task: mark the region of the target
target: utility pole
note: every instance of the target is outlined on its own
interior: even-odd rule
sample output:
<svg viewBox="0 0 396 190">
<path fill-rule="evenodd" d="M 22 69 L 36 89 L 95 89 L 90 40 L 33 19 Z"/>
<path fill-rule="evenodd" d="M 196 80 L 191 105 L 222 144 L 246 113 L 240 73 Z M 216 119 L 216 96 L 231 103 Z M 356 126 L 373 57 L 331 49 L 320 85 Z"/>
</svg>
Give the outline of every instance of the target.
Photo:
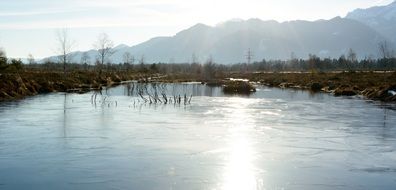
<svg viewBox="0 0 396 190">
<path fill-rule="evenodd" d="M 247 60 L 247 65 L 246 63 L 243 69 L 243 73 L 246 73 L 248 69 L 247 70 L 249 64 L 250 66 L 251 62 L 251 61 L 254 55 L 253 54 L 250 48 L 249 47 L 247 54 L 245 56 Z"/>
<path fill-rule="evenodd" d="M 245 55 L 247 59 L 247 64 L 250 64 L 253 57 L 254 56 L 250 48 L 249 47 L 247 54 Z"/>
</svg>

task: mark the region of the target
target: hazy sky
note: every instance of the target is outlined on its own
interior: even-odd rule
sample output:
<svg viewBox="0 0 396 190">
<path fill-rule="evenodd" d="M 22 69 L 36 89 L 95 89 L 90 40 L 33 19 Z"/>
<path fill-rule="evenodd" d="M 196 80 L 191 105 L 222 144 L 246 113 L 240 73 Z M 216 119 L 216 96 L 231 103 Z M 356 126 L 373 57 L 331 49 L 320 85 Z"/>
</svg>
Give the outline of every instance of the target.
<svg viewBox="0 0 396 190">
<path fill-rule="evenodd" d="M 247 19 L 252 18 L 257 18 L 265 20 L 272 19 L 279 21 L 294 20 L 307 20 L 328 19 L 338 16 L 345 16 L 348 12 L 358 8 L 365 8 L 378 5 L 390 4 L 394 0 L 215 0 L 103 0 L 0 0 L 0 46 L 5 49 L 9 57 L 26 57 L 30 53 L 37 58 L 53 55 L 56 49 L 55 34 L 57 28 L 69 28 L 69 33 L 76 42 L 74 50 L 85 50 L 92 49 L 92 45 L 99 33 L 106 32 L 116 44 L 134 45 L 156 36 L 170 36 L 197 23 L 212 25 L 235 18 Z"/>
</svg>

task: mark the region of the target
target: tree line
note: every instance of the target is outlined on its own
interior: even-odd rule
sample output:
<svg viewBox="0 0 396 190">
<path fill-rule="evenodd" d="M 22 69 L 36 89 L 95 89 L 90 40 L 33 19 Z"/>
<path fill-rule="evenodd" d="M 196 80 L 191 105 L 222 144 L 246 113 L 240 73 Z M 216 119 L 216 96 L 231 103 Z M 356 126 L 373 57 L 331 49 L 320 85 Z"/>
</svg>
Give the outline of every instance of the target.
<svg viewBox="0 0 396 190">
<path fill-rule="evenodd" d="M 274 72 L 321 72 L 344 71 L 352 72 L 353 71 L 396 71 L 396 57 L 374 59 L 368 58 L 359 60 L 346 56 L 341 56 L 338 58 L 321 58 L 315 55 L 309 55 L 309 59 L 298 59 L 296 58 L 288 60 L 266 60 L 256 61 L 252 63 L 220 64 L 214 62 L 212 58 L 203 63 L 196 62 L 186 63 L 145 63 L 144 60 L 139 60 L 136 64 L 134 61 L 115 64 L 107 64 L 101 63 L 92 65 L 87 63 L 50 62 L 38 63 L 22 64 L 22 61 L 13 59 L 9 60 L 6 57 L 4 51 L 0 50 L 0 71 L 15 71 L 19 69 L 44 70 L 58 72 L 65 72 L 65 67 L 69 71 L 96 71 L 100 72 L 104 70 L 112 72 L 125 71 L 125 72 L 148 73 L 175 74 L 186 74 L 203 75 L 209 79 L 217 74 L 226 73 Z"/>
</svg>

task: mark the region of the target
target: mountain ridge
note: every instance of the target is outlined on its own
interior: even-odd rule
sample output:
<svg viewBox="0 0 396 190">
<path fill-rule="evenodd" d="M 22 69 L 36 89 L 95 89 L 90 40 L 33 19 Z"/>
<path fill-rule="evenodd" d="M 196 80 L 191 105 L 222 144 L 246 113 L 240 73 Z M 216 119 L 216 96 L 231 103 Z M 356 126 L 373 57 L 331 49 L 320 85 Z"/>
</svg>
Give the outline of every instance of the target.
<svg viewBox="0 0 396 190">
<path fill-rule="evenodd" d="M 396 36 L 394 35 L 396 32 L 396 1 L 394 1 L 388 5 L 371 7 L 366 9 L 357 9 L 353 11 L 349 12 L 345 18 L 352 19 L 360 22 L 372 28 L 387 38 L 388 38 L 391 43 L 396 44 Z"/>
<path fill-rule="evenodd" d="M 123 63 L 123 54 L 127 52 L 131 53 L 137 60 L 143 57 L 145 61 L 149 63 L 158 62 L 173 62 L 182 63 L 191 62 L 193 55 L 199 62 L 205 62 L 208 58 L 213 58 L 215 62 L 228 64 L 246 62 L 245 55 L 247 50 L 251 49 L 254 54 L 253 60 L 258 61 L 264 59 L 290 59 L 292 54 L 298 58 L 307 58 L 309 54 L 315 54 L 321 57 L 337 58 L 348 52 L 350 48 L 357 52 L 358 58 L 373 57 L 378 57 L 378 44 L 382 41 L 396 42 L 389 33 L 378 27 L 373 27 L 367 22 L 362 21 L 359 16 L 350 16 L 353 15 L 365 14 L 364 12 L 368 10 L 385 9 L 390 11 L 389 15 L 395 11 L 395 22 L 394 27 L 386 30 L 396 31 L 396 1 L 389 5 L 374 7 L 367 9 L 358 9 L 351 12 L 344 18 L 338 16 L 328 20 L 321 19 L 314 21 L 309 21 L 299 20 L 280 22 L 273 20 L 262 20 L 257 18 L 253 18 L 246 20 L 234 19 L 211 26 L 200 23 L 194 25 L 171 36 L 154 37 L 140 44 L 129 46 L 122 44 L 115 47 L 116 51 L 111 58 L 112 63 Z M 73 62 L 80 62 L 83 52 L 72 52 Z M 96 56 L 96 50 L 90 50 L 86 53 L 90 57 L 89 62 L 94 64 Z M 56 57 L 51 57 L 46 59 L 52 60 Z M 369 17 L 375 17 L 368 14 Z"/>
</svg>

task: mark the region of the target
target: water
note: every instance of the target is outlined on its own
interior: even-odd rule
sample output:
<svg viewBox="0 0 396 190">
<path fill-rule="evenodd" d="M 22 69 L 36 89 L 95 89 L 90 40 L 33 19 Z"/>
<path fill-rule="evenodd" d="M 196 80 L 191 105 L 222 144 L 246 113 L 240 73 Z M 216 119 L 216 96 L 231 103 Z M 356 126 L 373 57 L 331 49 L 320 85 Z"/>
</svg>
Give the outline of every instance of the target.
<svg viewBox="0 0 396 190">
<path fill-rule="evenodd" d="M 396 113 L 393 105 L 367 101 L 357 98 L 334 97 L 326 94 L 309 94 L 308 92 L 259 87 L 258 92 L 250 96 L 227 96 L 221 93 L 221 88 L 212 88 L 196 84 L 186 85 L 167 86 L 167 92 L 173 94 L 185 92 L 194 94 L 190 105 L 151 105 L 138 102 L 139 97 L 130 96 L 131 86 L 126 85 L 110 89 L 101 96 L 98 95 L 96 105 L 91 102 L 92 93 L 82 95 L 57 93 L 32 97 L 19 101 L 0 104 L 0 189 L 182 189 L 246 189 L 396 189 Z"/>
</svg>

